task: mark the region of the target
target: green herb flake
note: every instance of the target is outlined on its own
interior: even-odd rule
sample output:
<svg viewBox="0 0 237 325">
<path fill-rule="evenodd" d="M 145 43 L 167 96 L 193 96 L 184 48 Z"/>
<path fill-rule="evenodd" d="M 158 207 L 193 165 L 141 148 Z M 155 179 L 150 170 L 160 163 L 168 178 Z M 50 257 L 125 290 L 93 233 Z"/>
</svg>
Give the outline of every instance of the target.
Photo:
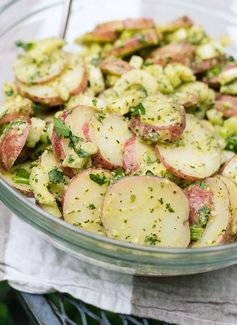
<svg viewBox="0 0 237 325">
<path fill-rule="evenodd" d="M 63 182 L 64 180 L 64 176 L 62 172 L 57 168 L 55 166 L 55 168 L 48 172 L 49 180 L 52 184 L 58 184 Z"/>
<path fill-rule="evenodd" d="M 160 239 L 158 239 L 157 235 L 153 233 L 151 234 L 146 236 L 144 242 L 149 244 L 152 245 L 156 245 L 156 244 L 161 242 Z"/>
<path fill-rule="evenodd" d="M 132 116 L 145 115 L 145 109 L 142 103 L 139 103 L 138 105 L 131 109 L 131 113 L 130 115 Z"/>
<path fill-rule="evenodd" d="M 103 175 L 104 176 L 97 174 L 89 174 L 90 179 L 99 185 L 100 185 L 100 186 L 105 184 L 109 182 L 108 181 L 107 178 Z"/>
<path fill-rule="evenodd" d="M 81 150 L 76 151 L 77 155 L 81 158 L 85 158 L 90 156 L 90 154 L 84 150 L 80 149 Z"/>
<path fill-rule="evenodd" d="M 176 211 L 172 208 L 170 203 L 167 203 L 166 206 L 166 210 L 167 208 L 168 212 L 173 213 Z"/>
<path fill-rule="evenodd" d="M 71 136 L 71 132 L 70 130 L 61 119 L 54 117 L 54 121 L 53 119 L 55 129 L 58 136 L 64 138 L 69 138 Z"/>
<path fill-rule="evenodd" d="M 26 42 L 20 41 L 22 40 L 17 40 L 15 43 L 16 46 L 21 48 L 25 51 L 28 51 L 32 49 L 34 45 L 33 43 L 29 42 L 28 43 Z"/>
<path fill-rule="evenodd" d="M 202 181 L 199 183 L 199 187 L 203 189 L 207 189 L 208 188 L 208 184 L 206 182 Z"/>
<path fill-rule="evenodd" d="M 92 210 L 95 210 L 96 208 L 96 206 L 92 203 L 90 204 L 89 204 L 88 208 Z"/>
<path fill-rule="evenodd" d="M 130 202 L 133 203 L 136 199 L 136 197 L 133 193 L 130 197 Z"/>
</svg>

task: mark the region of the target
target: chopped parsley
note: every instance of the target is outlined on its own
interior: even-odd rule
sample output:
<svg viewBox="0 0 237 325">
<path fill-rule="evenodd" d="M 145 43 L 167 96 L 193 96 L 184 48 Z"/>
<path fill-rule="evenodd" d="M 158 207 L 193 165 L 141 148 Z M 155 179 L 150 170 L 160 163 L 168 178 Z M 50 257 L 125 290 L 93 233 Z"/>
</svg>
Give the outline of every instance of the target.
<svg viewBox="0 0 237 325">
<path fill-rule="evenodd" d="M 62 120 L 58 118 L 54 117 L 54 121 L 53 119 L 55 129 L 58 136 L 64 138 L 69 138 L 71 136 L 71 132 L 70 130 Z"/>
<path fill-rule="evenodd" d="M 57 168 L 55 166 L 55 168 L 48 172 L 49 180 L 51 183 L 56 184 L 62 183 L 64 180 L 64 176 L 62 172 Z"/>
<path fill-rule="evenodd" d="M 199 185 L 199 187 L 203 189 L 207 189 L 208 188 L 208 184 L 206 182 L 202 181 L 201 181 Z"/>
<path fill-rule="evenodd" d="M 133 203 L 136 199 L 136 197 L 133 193 L 130 197 L 130 202 Z"/>
<path fill-rule="evenodd" d="M 121 169 L 116 169 L 118 170 L 114 171 L 113 176 L 110 182 L 111 183 L 112 183 L 126 176 L 124 171 Z"/>
<path fill-rule="evenodd" d="M 146 236 L 144 242 L 147 243 L 151 245 L 156 245 L 156 243 L 160 243 L 161 242 L 160 239 L 158 239 L 157 235 L 153 233 L 151 234 Z"/>
<path fill-rule="evenodd" d="M 145 109 L 142 103 L 139 103 L 138 105 L 131 109 L 131 111 L 130 115 L 132 116 L 145 115 Z"/>
<path fill-rule="evenodd" d="M 166 206 L 166 210 L 167 208 L 168 212 L 173 213 L 176 211 L 172 208 L 170 203 L 167 203 Z"/>
<path fill-rule="evenodd" d="M 109 182 L 108 181 L 107 179 L 104 175 L 94 174 L 89 174 L 90 179 L 99 185 L 100 185 L 100 186 L 105 184 Z"/>
<path fill-rule="evenodd" d="M 95 210 L 96 208 L 96 206 L 92 203 L 90 204 L 89 204 L 88 208 L 92 210 Z"/>
<path fill-rule="evenodd" d="M 233 135 L 235 136 L 231 136 L 226 139 L 226 145 L 225 149 L 228 150 L 232 151 L 236 153 L 237 153 L 237 135 Z"/>
<path fill-rule="evenodd" d="M 76 151 L 77 155 L 81 158 L 85 158 L 90 156 L 90 154 L 84 150 L 80 149 Z"/>
<path fill-rule="evenodd" d="M 15 43 L 16 46 L 22 48 L 24 51 L 28 51 L 33 48 L 34 44 L 30 42 L 26 43 L 28 42 L 24 42 L 20 40 L 17 40 Z"/>
<path fill-rule="evenodd" d="M 211 212 L 210 208 L 206 207 L 202 207 L 204 208 L 199 209 L 198 214 L 199 212 L 199 222 L 200 226 L 205 227 L 209 219 L 209 217 Z"/>
</svg>

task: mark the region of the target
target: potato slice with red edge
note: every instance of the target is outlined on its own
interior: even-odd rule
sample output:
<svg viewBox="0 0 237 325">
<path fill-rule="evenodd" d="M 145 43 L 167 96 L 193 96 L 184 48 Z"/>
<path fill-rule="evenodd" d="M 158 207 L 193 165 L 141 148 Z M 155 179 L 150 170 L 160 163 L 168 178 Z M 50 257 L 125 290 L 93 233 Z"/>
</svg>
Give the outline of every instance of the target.
<svg viewBox="0 0 237 325">
<path fill-rule="evenodd" d="M 213 207 L 213 193 L 209 185 L 205 181 L 201 181 L 201 182 L 191 184 L 188 188 L 185 188 L 184 192 L 188 198 L 190 203 L 190 212 L 189 219 L 190 225 L 196 225 L 205 226 L 207 222 L 209 213 Z"/>
<path fill-rule="evenodd" d="M 222 167 L 221 174 L 226 177 L 231 179 L 237 183 L 237 155 L 236 155 L 232 158 Z"/>
<path fill-rule="evenodd" d="M 177 30 L 178 29 L 183 28 L 187 28 L 192 26 L 193 24 L 192 20 L 187 16 L 182 16 L 166 24 L 157 27 L 163 32 L 173 32 Z"/>
<path fill-rule="evenodd" d="M 236 236 L 237 234 L 237 199 L 236 201 L 237 195 L 237 184 L 232 180 L 226 177 L 222 176 L 220 176 L 220 178 L 225 184 L 227 188 L 229 193 L 230 204 L 231 220 L 231 235 Z"/>
<path fill-rule="evenodd" d="M 1 171 L 0 173 L 0 177 L 16 190 L 25 195 L 28 197 L 33 197 L 33 195 L 31 187 L 29 184 L 25 184 L 19 183 L 14 182 L 13 178 L 13 174 L 10 172 L 5 171 Z"/>
<path fill-rule="evenodd" d="M 147 29 L 155 27 L 155 24 L 153 20 L 152 19 L 142 18 L 134 18 L 132 19 L 127 19 L 123 20 L 123 25 L 124 29 L 128 30 L 132 30 Z"/>
<path fill-rule="evenodd" d="M 145 143 L 141 142 L 137 137 L 133 136 L 125 142 L 123 149 L 123 168 L 127 171 L 134 173 L 134 172 L 143 171 L 148 171 L 155 172 L 155 163 L 159 163 L 153 146 Z"/>
<path fill-rule="evenodd" d="M 237 97 L 236 97 L 229 95 L 218 95 L 216 99 L 215 107 L 218 111 L 222 112 L 225 117 L 228 117 L 237 116 Z"/>
<path fill-rule="evenodd" d="M 173 141 L 180 137 L 184 130 L 186 122 L 185 113 L 184 107 L 170 98 L 164 95 L 159 94 L 159 95 L 150 96 L 141 101 L 141 110 L 139 114 L 131 118 L 130 127 L 133 132 L 144 140 L 155 143 L 159 141 Z"/>
<path fill-rule="evenodd" d="M 113 75 L 120 76 L 125 73 L 133 69 L 133 67 L 127 62 L 123 60 L 113 57 L 107 57 L 100 65 L 100 67 L 103 73 L 105 73 Z"/>
<path fill-rule="evenodd" d="M 29 99 L 21 97 L 22 96 L 17 95 L 16 97 L 7 99 L 0 107 L 0 125 L 13 121 L 21 117 L 22 116 L 29 116 L 33 115 L 32 103 Z"/>
<path fill-rule="evenodd" d="M 98 28 L 94 30 L 94 31 L 86 33 L 77 39 L 76 40 L 77 43 L 80 44 L 85 44 L 94 42 L 99 43 L 108 43 L 113 42 L 118 38 L 117 33 L 111 30 L 107 30 L 103 28 Z"/>
<path fill-rule="evenodd" d="M 1 164 L 5 170 L 10 170 L 21 153 L 25 145 L 30 129 L 31 124 L 30 119 L 22 118 L 10 123 L 6 128 L 1 136 L 0 141 L 0 156 Z"/>
<path fill-rule="evenodd" d="M 199 119 L 190 114 L 186 114 L 186 127 L 183 133 L 179 139 L 172 143 L 158 143 L 156 146 L 158 156 L 163 165 L 166 167 L 169 172 L 181 178 L 189 180 L 201 180 L 214 174 L 220 168 L 221 162 L 221 149 L 213 133 L 203 125 Z"/>
<path fill-rule="evenodd" d="M 152 46 L 157 45 L 159 41 L 159 37 L 154 29 L 149 29 L 151 30 L 145 30 L 135 34 L 130 38 L 126 40 L 120 45 L 116 45 L 109 51 L 109 55 L 114 56 L 123 57 L 135 52 L 138 50 L 148 47 Z"/>
<path fill-rule="evenodd" d="M 63 201 L 63 216 L 65 221 L 76 226 L 80 227 L 85 230 L 100 234 L 104 234 L 104 230 L 101 221 L 102 206 L 104 198 L 104 196 L 108 186 L 108 182 L 112 175 L 109 172 L 98 169 L 90 169 L 82 172 L 74 178 L 73 178 L 68 186 L 65 191 Z"/>
<path fill-rule="evenodd" d="M 192 44 L 188 43 L 183 43 L 179 42 L 181 43 L 172 43 L 164 46 L 153 51 L 152 52 L 150 56 L 152 62 L 156 64 L 158 64 L 164 66 L 169 63 L 180 63 L 189 66 L 190 62 L 193 58 L 195 53 L 195 48 Z"/>
<path fill-rule="evenodd" d="M 205 72 L 213 68 L 224 61 L 224 57 L 222 56 L 218 56 L 220 57 L 216 57 L 204 60 L 196 61 L 194 61 L 191 65 L 191 67 L 194 73 L 196 74 L 200 74 Z"/>
<path fill-rule="evenodd" d="M 32 84 L 39 84 L 47 82 L 55 78 L 62 73 L 66 65 L 66 61 L 64 52 L 60 51 L 56 51 L 50 55 L 47 60 L 43 61 L 39 64 L 37 63 L 26 55 L 22 55 L 21 57 L 17 58 L 14 67 L 15 76 L 20 82 L 31 85 Z"/>
<path fill-rule="evenodd" d="M 96 144 L 99 149 L 98 153 L 94 155 L 93 160 L 94 164 L 98 166 L 103 167 L 110 170 L 116 168 L 123 166 L 123 156 L 122 152 L 125 142 L 133 135 L 128 128 L 127 120 L 123 117 L 115 115 L 106 115 L 101 118 L 98 116 L 93 117 L 88 126 L 88 130 L 84 129 L 87 140 L 92 142 Z"/>
<path fill-rule="evenodd" d="M 69 110 L 64 111 L 59 117 L 60 119 L 64 121 L 65 125 L 72 131 L 73 135 L 77 136 L 85 140 L 86 140 L 85 133 L 88 127 L 88 123 L 94 114 L 94 110 L 88 106 L 79 105 L 74 108 Z M 51 139 L 54 152 L 55 155 L 59 161 L 64 160 L 67 154 L 68 150 L 69 140 L 64 138 L 60 138 L 57 133 L 54 127 Z"/>
<path fill-rule="evenodd" d="M 33 85 L 29 86 L 22 83 L 17 80 L 16 83 L 17 89 L 21 95 L 26 97 L 38 103 L 44 104 L 50 106 L 57 106 L 62 104 L 71 96 L 78 94 L 86 89 L 87 83 L 86 70 L 84 66 L 79 64 L 73 68 L 68 69 L 61 76 L 50 82 L 38 85 Z"/>
<path fill-rule="evenodd" d="M 108 190 L 105 196 L 103 207 L 102 220 L 107 236 L 120 240 L 127 241 L 131 243 L 152 245 L 166 247 L 188 247 L 190 240 L 190 233 L 188 220 L 189 212 L 189 204 L 187 199 L 182 190 L 175 184 L 165 179 L 152 176 L 130 176 L 122 179 L 113 184 Z"/>
<path fill-rule="evenodd" d="M 221 244 L 225 242 L 228 238 L 230 234 L 230 228 L 231 218 L 230 209 L 229 194 L 226 186 L 222 180 L 218 177 L 212 177 L 214 178 L 209 178 L 205 180 L 205 181 L 213 194 L 213 203 L 207 223 L 203 231 L 202 237 L 191 246 L 194 247 L 202 247 L 213 246 Z"/>
</svg>

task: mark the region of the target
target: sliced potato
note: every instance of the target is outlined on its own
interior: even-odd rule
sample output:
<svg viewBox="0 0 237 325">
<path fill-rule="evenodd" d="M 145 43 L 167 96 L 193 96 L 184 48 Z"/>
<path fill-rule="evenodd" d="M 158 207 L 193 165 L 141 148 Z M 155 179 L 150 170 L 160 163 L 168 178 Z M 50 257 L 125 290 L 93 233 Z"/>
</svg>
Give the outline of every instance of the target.
<svg viewBox="0 0 237 325">
<path fill-rule="evenodd" d="M 221 162 L 221 149 L 213 133 L 202 124 L 199 119 L 190 114 L 186 114 L 186 128 L 183 134 L 176 142 L 164 144 L 160 143 L 156 145 L 158 157 L 167 169 L 168 171 L 177 176 L 189 180 L 198 180 L 203 179 L 212 175 L 220 168 Z"/>
<path fill-rule="evenodd" d="M 155 150 L 153 146 L 142 142 L 137 138 L 133 136 L 124 144 L 123 153 L 123 168 L 127 171 L 134 173 L 137 173 L 145 175 L 148 171 L 155 175 L 160 176 L 161 170 L 161 164 L 158 159 L 156 155 Z"/>
<path fill-rule="evenodd" d="M 231 179 L 237 183 L 237 155 L 233 155 L 235 156 L 232 158 L 223 166 L 221 174 L 226 177 Z"/>
<path fill-rule="evenodd" d="M 14 120 L 19 118 L 21 116 L 29 116 L 33 115 L 32 102 L 28 99 L 22 97 L 18 95 L 14 97 L 7 99 L 0 107 L 0 125 L 6 123 L 8 123 Z"/>
<path fill-rule="evenodd" d="M 185 113 L 184 107 L 170 98 L 164 95 L 160 94 L 154 96 L 150 96 L 142 100 L 140 105 L 142 105 L 143 110 L 138 116 L 132 117 L 130 123 L 130 127 L 134 133 L 146 141 L 152 142 L 157 143 L 155 142 L 173 141 L 180 137 L 184 130 L 186 122 Z"/>
<path fill-rule="evenodd" d="M 133 53 L 141 49 L 152 46 L 157 45 L 159 41 L 159 39 L 158 35 L 154 29 L 149 29 L 145 30 L 135 34 L 130 38 L 123 41 L 122 44 L 116 45 L 109 51 L 109 55 L 112 56 L 120 57 L 124 57 Z"/>
<path fill-rule="evenodd" d="M 167 180 L 151 176 L 133 176 L 126 177 L 118 181 L 109 188 L 105 196 L 102 216 L 102 220 L 107 236 L 111 237 L 115 239 L 127 241 L 133 243 L 167 247 L 187 247 L 190 241 L 190 235 L 188 219 L 189 211 L 189 204 L 187 198 L 179 187 L 175 184 Z"/>
<path fill-rule="evenodd" d="M 234 237 L 235 236 L 237 235 L 237 199 L 236 201 L 237 195 L 237 184 L 232 180 L 226 177 L 222 176 L 220 178 L 225 184 L 228 190 L 229 194 L 230 203 L 231 221 L 231 233 Z"/>
<path fill-rule="evenodd" d="M 156 64 L 158 64 L 164 66 L 169 63 L 174 63 L 176 62 L 189 66 L 191 60 L 194 56 L 195 51 L 195 47 L 192 44 L 188 43 L 171 43 L 155 50 L 151 53 L 151 61 Z"/>
<path fill-rule="evenodd" d="M 132 134 L 128 128 L 128 124 L 126 119 L 120 116 L 114 115 L 106 115 L 101 119 L 97 117 L 93 117 L 90 122 L 89 127 L 87 134 L 87 140 L 91 141 L 97 145 L 99 149 L 98 153 L 93 157 L 95 165 L 101 166 L 108 169 L 112 169 L 118 167 L 122 167 L 122 153 L 123 147 L 126 141 L 130 138 Z"/>
<path fill-rule="evenodd" d="M 119 96 L 124 94 L 125 91 L 129 90 L 132 86 L 139 85 L 143 87 L 146 91 L 148 95 L 154 95 L 157 91 L 157 84 L 156 80 L 151 74 L 144 70 L 134 69 L 122 75 L 122 76 L 116 83 L 114 87 L 114 89 L 117 93 Z"/>
<path fill-rule="evenodd" d="M 85 67 L 80 64 L 71 69 L 71 68 L 65 71 L 61 76 L 50 82 L 39 85 L 33 85 L 29 86 L 17 81 L 16 84 L 18 90 L 21 95 L 31 99 L 36 102 L 48 105 L 49 106 L 57 106 L 62 104 L 72 96 L 84 91 L 87 85 L 87 80 Z"/>
<path fill-rule="evenodd" d="M 127 62 L 123 60 L 113 57 L 108 57 L 100 64 L 101 70 L 105 73 L 113 75 L 120 76 L 129 71 L 133 69 L 133 67 Z"/>
<path fill-rule="evenodd" d="M 21 82 L 31 85 L 32 84 L 38 84 L 47 82 L 55 78 L 62 73 L 66 65 L 65 54 L 61 51 L 55 51 L 51 55 L 41 62 L 37 63 L 34 59 L 29 58 L 27 54 L 22 56 L 17 59 L 14 65 L 14 70 L 16 78 Z"/>
<path fill-rule="evenodd" d="M 21 118 L 11 122 L 6 128 L 0 138 L 0 158 L 1 164 L 5 170 L 10 170 L 21 153 L 26 143 L 27 138 L 30 131 L 30 126 L 31 124 L 30 119 L 25 118 Z"/>
<path fill-rule="evenodd" d="M 219 111 L 226 117 L 228 117 L 237 116 L 237 97 L 232 96 L 228 95 L 219 95 L 216 100 L 215 107 L 218 111 Z"/>
<path fill-rule="evenodd" d="M 101 221 L 101 214 L 103 201 L 105 193 L 107 189 L 108 184 L 108 180 L 111 178 L 111 174 L 109 172 L 98 169 L 91 169 L 82 172 L 72 180 L 69 185 L 65 191 L 63 202 L 63 214 L 64 220 L 69 223 L 95 233 L 104 234 L 104 230 Z"/>
<path fill-rule="evenodd" d="M 173 32 L 177 30 L 177 29 L 191 27 L 193 24 L 192 20 L 187 16 L 182 16 L 166 24 L 160 25 L 158 27 L 160 31 L 165 32 Z"/>
<path fill-rule="evenodd" d="M 227 239 L 229 235 L 229 231 L 231 220 L 230 208 L 229 195 L 228 191 L 225 185 L 221 179 L 217 177 L 209 178 L 205 180 L 213 194 L 213 207 L 210 214 L 209 218 L 203 233 L 201 239 L 194 243 L 191 247 L 202 247 L 213 246 L 218 245 L 224 243 Z"/>
</svg>

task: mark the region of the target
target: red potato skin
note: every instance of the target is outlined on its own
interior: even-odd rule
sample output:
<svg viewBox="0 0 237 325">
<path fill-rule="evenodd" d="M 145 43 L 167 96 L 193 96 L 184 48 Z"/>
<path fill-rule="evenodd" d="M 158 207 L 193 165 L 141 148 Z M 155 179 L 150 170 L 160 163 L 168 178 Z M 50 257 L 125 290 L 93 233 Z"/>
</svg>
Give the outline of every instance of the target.
<svg viewBox="0 0 237 325">
<path fill-rule="evenodd" d="M 115 166 L 109 161 L 105 158 L 104 158 L 100 152 L 99 150 L 94 156 L 93 154 L 92 160 L 94 164 L 98 167 L 100 167 L 104 168 L 108 170 L 112 170 L 116 168 L 117 167 L 122 167 L 120 166 Z M 92 142 L 93 142 L 93 139 L 91 135 L 90 127 L 89 122 L 88 122 L 84 124 L 83 128 L 83 132 L 87 141 Z"/>
<path fill-rule="evenodd" d="M 133 19 L 117 20 L 103 23 L 96 26 L 95 31 L 103 31 L 118 32 L 124 30 L 122 29 L 132 30 L 136 30 L 152 28 L 156 25 L 152 19 L 140 18 L 134 18 L 136 19 Z"/>
<path fill-rule="evenodd" d="M 184 28 L 191 27 L 193 24 L 192 20 L 187 16 L 182 16 L 176 19 L 171 22 L 170 21 L 169 27 L 170 25 L 170 29 L 175 30 L 176 30 L 180 28 Z"/>
<path fill-rule="evenodd" d="M 102 71 L 102 72 L 118 76 L 120 76 L 129 71 L 133 69 L 133 67 L 127 62 L 123 60 L 116 58 L 111 57 L 106 59 L 101 63 L 100 67 Z"/>
<path fill-rule="evenodd" d="M 215 108 L 219 111 L 222 112 L 225 117 L 230 117 L 237 116 L 237 97 L 236 97 L 229 95 L 223 95 L 219 94 L 216 98 Z M 225 107 L 225 103 L 229 103 L 227 104 L 231 106 L 227 108 L 225 108 Z"/>
<path fill-rule="evenodd" d="M 23 119 L 27 116 L 29 115 L 27 114 L 22 113 L 24 112 L 18 113 L 11 112 L 13 113 L 8 113 L 1 118 L 0 121 L 0 125 L 2 125 L 6 123 L 9 123 L 17 119 L 19 119 L 23 118 Z"/>
<path fill-rule="evenodd" d="M 190 210 L 189 221 L 191 225 L 194 225 L 199 223 L 199 210 L 205 207 L 209 208 L 210 210 L 213 206 L 213 193 L 207 188 L 208 189 L 203 189 L 198 185 L 194 185 L 184 190 L 184 192 L 188 199 L 190 203 Z"/>
<path fill-rule="evenodd" d="M 224 173 L 225 172 L 225 168 L 230 164 L 232 164 L 232 161 L 237 159 L 237 155 L 234 156 L 228 161 L 223 165 L 219 171 L 219 174 L 223 176 L 223 177 L 227 177 L 228 178 Z M 232 180 L 237 184 L 233 178 Z M 237 160 L 236 162 L 236 168 L 237 166 Z"/>
<path fill-rule="evenodd" d="M 99 28 L 89 33 L 88 34 L 93 37 L 94 37 L 97 42 L 106 43 L 108 42 L 112 42 L 116 40 L 117 39 L 117 35 L 116 32 L 110 30 L 106 30 L 101 28 Z"/>
<path fill-rule="evenodd" d="M 30 129 L 31 123 L 30 119 L 24 119 L 20 119 L 25 122 L 25 126 L 22 133 L 20 135 L 18 132 L 18 128 L 14 127 L 6 133 L 4 137 L 1 139 L 0 144 L 0 156 L 2 168 L 6 170 L 10 170 L 21 153 L 25 145 Z"/>
<path fill-rule="evenodd" d="M 140 119 L 140 117 L 133 117 L 130 121 L 130 125 L 129 125 L 132 131 L 137 135 L 144 139 L 144 140 L 151 141 L 151 134 L 157 133 L 160 134 L 161 141 L 173 141 L 177 139 L 177 138 L 181 136 L 186 126 L 186 119 L 185 112 L 184 109 L 181 113 L 181 123 L 179 124 L 171 124 L 168 126 L 159 126 L 147 124 L 143 124 Z"/>
<path fill-rule="evenodd" d="M 66 156 L 61 139 L 57 134 L 56 130 L 54 127 L 53 130 L 51 138 L 52 148 L 55 156 L 58 161 L 60 162 L 65 159 Z M 64 123 L 69 113 L 69 111 L 64 111 L 59 117 Z"/>
<path fill-rule="evenodd" d="M 131 172 L 136 172 L 139 168 L 139 166 L 137 162 L 136 163 L 135 148 L 136 137 L 132 137 L 126 141 L 124 145 L 123 152 L 123 168 Z"/>
<path fill-rule="evenodd" d="M 152 62 L 156 64 L 158 64 L 164 66 L 169 63 L 180 63 L 190 67 L 190 63 L 194 56 L 195 52 L 195 48 L 192 44 L 183 42 L 178 42 L 180 43 L 172 43 L 157 49 L 152 52 L 150 57 Z"/>
<path fill-rule="evenodd" d="M 155 30 L 154 29 L 150 29 L 145 31 L 141 33 L 138 33 L 134 35 L 130 38 L 125 41 L 123 45 L 119 46 L 115 46 L 109 53 L 109 55 L 114 56 L 122 57 L 125 56 L 145 47 L 156 45 L 158 44 L 158 36 Z"/>
<path fill-rule="evenodd" d="M 155 27 L 155 24 L 153 20 L 152 19 L 142 18 L 139 18 L 135 19 L 127 19 L 123 20 L 123 25 L 124 29 L 131 30 L 147 29 Z"/>
</svg>

